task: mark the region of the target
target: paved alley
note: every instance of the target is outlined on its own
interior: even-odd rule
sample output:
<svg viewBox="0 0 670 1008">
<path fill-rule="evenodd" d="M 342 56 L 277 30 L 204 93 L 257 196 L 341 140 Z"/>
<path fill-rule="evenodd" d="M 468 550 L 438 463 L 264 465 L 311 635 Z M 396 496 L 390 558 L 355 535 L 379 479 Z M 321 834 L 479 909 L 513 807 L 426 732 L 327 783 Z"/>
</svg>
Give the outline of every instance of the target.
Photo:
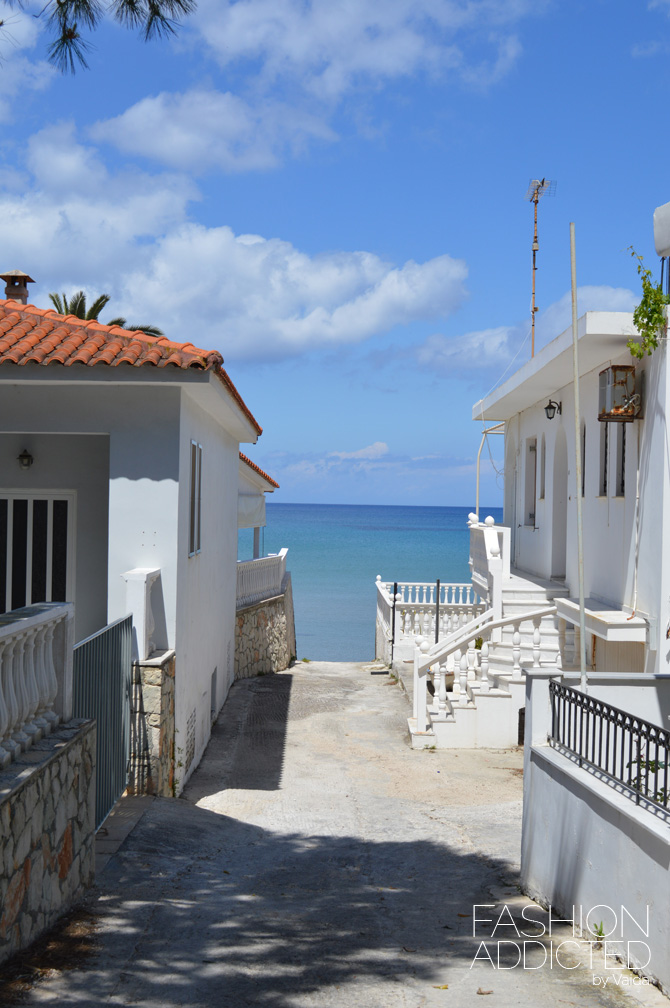
<svg viewBox="0 0 670 1008">
<path fill-rule="evenodd" d="M 99 875 L 88 909 L 97 920 L 97 941 L 78 969 L 55 971 L 33 987 L 23 1004 L 70 1006 L 135 1005 L 150 1008 L 189 1006 L 288 1008 L 432 1008 L 439 1006 L 605 1006 L 668 1003 L 654 988 L 627 986 L 594 984 L 594 970 L 579 964 L 581 952 L 563 956 L 565 967 L 541 965 L 539 944 L 524 967 L 500 969 L 475 958 L 481 938 L 473 936 L 473 904 L 509 904 L 514 918 L 527 903 L 516 887 L 521 821 L 521 751 L 411 751 L 406 736 L 407 700 L 398 685 L 361 664 L 299 663 L 286 673 L 243 681 L 233 686 L 201 765 L 179 800 L 157 799 L 143 806 L 141 818 Z M 497 938 L 514 938 L 509 927 Z"/>
</svg>

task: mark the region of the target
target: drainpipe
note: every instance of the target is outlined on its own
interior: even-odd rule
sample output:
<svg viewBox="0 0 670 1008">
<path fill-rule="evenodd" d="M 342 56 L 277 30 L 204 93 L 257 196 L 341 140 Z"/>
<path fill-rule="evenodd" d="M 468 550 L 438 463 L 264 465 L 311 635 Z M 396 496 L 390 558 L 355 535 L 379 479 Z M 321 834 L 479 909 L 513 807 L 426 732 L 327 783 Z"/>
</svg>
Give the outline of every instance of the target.
<svg viewBox="0 0 670 1008">
<path fill-rule="evenodd" d="M 585 627 L 583 534 L 582 501 L 582 491 L 581 421 L 579 390 L 577 299 L 575 242 L 575 230 L 574 223 L 570 223 L 571 292 L 572 296 L 573 374 L 574 402 L 574 418 L 576 465 L 577 536 L 578 548 L 579 614 L 580 636 L 580 687 L 583 692 L 588 692 L 588 683 L 586 669 L 586 650 Z"/>
</svg>

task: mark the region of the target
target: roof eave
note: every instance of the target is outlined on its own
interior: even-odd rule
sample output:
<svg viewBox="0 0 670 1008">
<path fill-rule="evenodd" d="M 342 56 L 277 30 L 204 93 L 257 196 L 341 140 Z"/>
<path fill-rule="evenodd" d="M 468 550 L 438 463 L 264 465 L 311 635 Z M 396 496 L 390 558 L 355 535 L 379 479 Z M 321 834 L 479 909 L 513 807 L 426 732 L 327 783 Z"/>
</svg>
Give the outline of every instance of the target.
<svg viewBox="0 0 670 1008">
<path fill-rule="evenodd" d="M 510 378 L 483 399 L 475 403 L 472 409 L 472 419 L 478 421 L 505 421 L 545 399 L 553 397 L 573 379 L 572 345 L 572 329 L 568 328 L 528 361 Z M 586 312 L 578 321 L 579 373 L 580 377 L 627 353 L 626 343 L 636 333 L 631 312 Z"/>
</svg>

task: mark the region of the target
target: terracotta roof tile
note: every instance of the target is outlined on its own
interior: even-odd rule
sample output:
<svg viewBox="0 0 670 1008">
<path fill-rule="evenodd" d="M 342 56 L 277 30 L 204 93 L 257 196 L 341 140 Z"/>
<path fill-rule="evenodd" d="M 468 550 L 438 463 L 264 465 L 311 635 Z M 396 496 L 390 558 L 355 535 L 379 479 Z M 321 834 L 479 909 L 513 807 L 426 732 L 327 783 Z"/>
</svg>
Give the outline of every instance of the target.
<svg viewBox="0 0 670 1008">
<path fill-rule="evenodd" d="M 155 337 L 92 321 L 81 320 L 72 315 L 62 316 L 51 309 L 43 309 L 0 298 L 0 363 L 52 365 L 70 366 L 74 364 L 116 366 L 122 364 L 137 367 L 145 366 L 187 369 L 212 370 L 259 434 L 262 430 L 222 366 L 223 359 L 220 353 L 199 348 L 190 343 L 176 343 L 163 336 Z"/>
<path fill-rule="evenodd" d="M 278 489 L 280 485 L 246 456 L 241 452 L 239 452 L 239 456 L 240 460 L 250 467 L 254 471 L 265 479 L 269 484 Z"/>
</svg>

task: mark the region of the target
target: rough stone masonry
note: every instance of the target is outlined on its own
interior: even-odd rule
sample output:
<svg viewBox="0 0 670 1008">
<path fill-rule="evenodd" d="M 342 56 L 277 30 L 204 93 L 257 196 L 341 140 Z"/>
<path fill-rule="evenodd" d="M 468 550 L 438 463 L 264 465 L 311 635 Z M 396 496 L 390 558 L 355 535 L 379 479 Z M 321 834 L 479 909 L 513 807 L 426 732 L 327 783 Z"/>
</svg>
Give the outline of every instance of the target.
<svg viewBox="0 0 670 1008">
<path fill-rule="evenodd" d="M 38 742 L 0 773 L 0 829 L 1 833 L 0 876 L 0 963 L 33 941 L 82 896 L 84 889 L 92 884 L 94 875 L 95 791 L 95 756 L 96 734 L 94 722 L 76 718 Z"/>
</svg>

